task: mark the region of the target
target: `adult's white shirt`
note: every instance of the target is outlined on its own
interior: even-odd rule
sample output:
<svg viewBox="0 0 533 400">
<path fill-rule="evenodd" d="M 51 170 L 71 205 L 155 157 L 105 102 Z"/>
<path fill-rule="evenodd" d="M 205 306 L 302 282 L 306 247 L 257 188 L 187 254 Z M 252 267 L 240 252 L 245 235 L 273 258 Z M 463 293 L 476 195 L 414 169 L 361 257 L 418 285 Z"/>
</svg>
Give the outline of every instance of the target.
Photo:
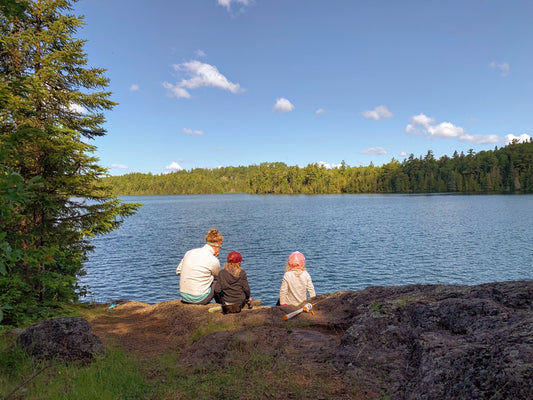
<svg viewBox="0 0 533 400">
<path fill-rule="evenodd" d="M 177 268 L 175 273 L 180 275 L 180 292 L 195 296 L 200 296 L 207 293 L 214 279 L 220 271 L 220 263 L 217 257 L 214 256 L 215 251 L 209 244 L 205 244 L 203 247 L 194 249 L 187 251 Z"/>
</svg>

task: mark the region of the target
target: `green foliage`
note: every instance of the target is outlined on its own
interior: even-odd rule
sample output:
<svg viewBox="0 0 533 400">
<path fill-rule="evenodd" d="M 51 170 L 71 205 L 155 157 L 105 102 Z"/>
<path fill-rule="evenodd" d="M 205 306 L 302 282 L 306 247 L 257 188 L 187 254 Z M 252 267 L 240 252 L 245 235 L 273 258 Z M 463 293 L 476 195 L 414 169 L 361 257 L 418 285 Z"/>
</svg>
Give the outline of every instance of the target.
<svg viewBox="0 0 533 400">
<path fill-rule="evenodd" d="M 19 346 L 14 335 L 3 333 L 0 337 L 0 399 L 70 399 L 74 400 L 93 399 L 182 399 L 188 398 L 203 399 L 261 399 L 267 398 L 284 399 L 335 398 L 366 398 L 360 385 L 343 383 L 341 377 L 331 373 L 331 369 L 294 364 L 283 354 L 264 353 L 261 342 L 238 339 L 227 344 L 232 358 L 221 368 L 207 365 L 196 368 L 187 367 L 181 362 L 179 352 L 171 350 L 157 358 L 136 359 L 118 348 L 109 347 L 106 355 L 98 358 L 88 365 L 74 363 L 64 364 L 57 361 L 47 362 L 34 361 Z M 105 306 L 90 306 L 86 304 L 77 304 L 67 310 L 73 314 L 89 319 L 108 313 Z M 203 331 L 203 335 L 220 330 L 235 328 L 234 324 L 217 324 L 210 322 L 210 328 Z M 192 336 L 183 339 L 189 343 L 193 342 Z M 190 334 L 197 335 L 197 331 Z"/>
<path fill-rule="evenodd" d="M 82 400 L 103 399 L 116 400 L 149 399 L 149 387 L 140 371 L 140 366 L 138 362 L 117 349 L 112 348 L 105 357 L 101 357 L 86 366 L 74 364 L 67 365 L 56 362 L 35 362 L 16 344 L 4 337 L 0 343 L 0 398 L 49 399 Z"/>
<path fill-rule="evenodd" d="M 298 368 L 290 367 L 284 358 L 264 354 L 252 347 L 235 347 L 235 356 L 238 360 L 233 365 L 222 368 L 207 367 L 199 369 L 188 369 L 180 366 L 174 354 L 167 354 L 159 360 L 142 363 L 116 348 L 110 348 L 106 356 L 100 357 L 88 365 L 64 364 L 57 362 L 34 362 L 15 342 L 13 338 L 3 335 L 0 339 L 0 399 L 51 399 L 80 400 L 91 399 L 128 400 L 184 398 L 207 399 L 236 399 L 289 398 L 294 399 L 329 398 L 338 393 L 339 386 L 329 373 L 323 376 L 305 367 Z M 357 398 L 357 389 L 353 393 L 345 392 L 346 397 Z"/>
<path fill-rule="evenodd" d="M 231 322 L 220 324 L 222 323 L 216 323 L 211 320 L 209 320 L 207 324 L 199 326 L 196 330 L 192 332 L 189 338 L 190 343 L 192 343 L 207 335 L 220 331 L 224 331 L 236 328 L 236 324 Z"/>
<path fill-rule="evenodd" d="M 72 36 L 83 21 L 70 13 L 72 0 L 34 0 L 25 2 L 7 1 L 0 9 L 0 136 L 0 311 L 0 321 L 5 324 L 16 325 L 38 318 L 48 316 L 63 304 L 77 300 L 81 290 L 77 285 L 77 278 L 83 274 L 83 263 L 91 247 L 88 240 L 92 236 L 108 232 L 119 226 L 123 218 L 134 213 L 138 205 L 120 203 L 101 182 L 106 173 L 92 154 L 96 148 L 89 142 L 93 138 L 104 135 L 102 110 L 111 109 L 115 103 L 109 100 L 109 93 L 102 90 L 108 85 L 102 69 L 86 67 L 87 60 L 83 50 L 84 42 Z"/>
<path fill-rule="evenodd" d="M 128 195 L 223 193 L 277 194 L 392 193 L 434 193 L 438 192 L 473 193 L 500 193 L 533 192 L 533 140 L 525 143 L 514 143 L 502 148 L 476 154 L 471 150 L 467 155 L 455 153 L 452 158 L 446 156 L 436 159 L 430 150 L 425 157 L 415 158 L 412 154 L 401 163 L 393 158 L 390 162 L 379 167 L 372 166 L 349 167 L 343 161 L 338 168 L 330 169 L 314 164 L 305 167 L 289 166 L 283 163 L 263 163 L 246 167 L 229 167 L 214 169 L 195 169 L 188 171 L 184 170 L 168 174 L 157 175 L 136 173 L 108 177 L 103 180 L 112 188 L 115 194 Z"/>
</svg>

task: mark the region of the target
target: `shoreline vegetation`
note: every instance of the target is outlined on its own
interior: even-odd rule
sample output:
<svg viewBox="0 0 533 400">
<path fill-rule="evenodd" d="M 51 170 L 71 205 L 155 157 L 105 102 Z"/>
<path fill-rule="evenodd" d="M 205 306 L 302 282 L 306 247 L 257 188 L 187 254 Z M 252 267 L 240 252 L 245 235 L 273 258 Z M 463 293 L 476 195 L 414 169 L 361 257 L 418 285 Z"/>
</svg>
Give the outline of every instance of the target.
<svg viewBox="0 0 533 400">
<path fill-rule="evenodd" d="M 412 154 L 402 162 L 393 159 L 388 163 L 381 166 L 370 166 L 349 167 L 344 161 L 337 168 L 329 169 L 317 164 L 310 164 L 305 167 L 289 166 L 281 162 L 266 162 L 258 165 L 221 167 L 213 169 L 198 168 L 157 175 L 149 173 L 132 173 L 116 176 L 108 176 L 103 179 L 104 184 L 116 195 L 156 195 L 234 193 L 263 194 L 319 194 L 402 193 L 533 193 L 533 140 L 521 143 L 515 142 L 501 148 L 475 153 L 471 149 L 467 154 L 455 152 L 452 157 L 444 156 L 436 160 L 432 151 L 428 151 L 426 156 L 417 158 Z"/>
</svg>

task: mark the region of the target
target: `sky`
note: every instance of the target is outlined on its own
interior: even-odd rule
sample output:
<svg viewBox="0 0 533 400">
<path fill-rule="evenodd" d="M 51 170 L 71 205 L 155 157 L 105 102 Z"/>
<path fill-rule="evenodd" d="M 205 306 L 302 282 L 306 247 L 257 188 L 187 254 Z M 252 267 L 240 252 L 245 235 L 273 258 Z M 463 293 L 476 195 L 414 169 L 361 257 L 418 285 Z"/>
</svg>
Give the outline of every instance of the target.
<svg viewBox="0 0 533 400">
<path fill-rule="evenodd" d="M 279 162 L 303 167 L 314 162 L 332 168 L 344 162 L 349 166 L 381 165 L 413 155 L 422 158 L 431 150 L 435 157 L 502 148 L 512 139 L 527 140 L 533 135 L 533 1 L 527 0 L 196 0 L 82 0 L 74 5 L 74 14 L 83 15 L 85 24 L 75 35 L 84 40 L 89 66 L 105 68 L 112 100 L 120 104 L 105 113 L 107 136 L 94 140 L 100 162 L 113 176 L 133 172 L 160 174 L 185 169 L 257 165 L 264 162 Z"/>
</svg>

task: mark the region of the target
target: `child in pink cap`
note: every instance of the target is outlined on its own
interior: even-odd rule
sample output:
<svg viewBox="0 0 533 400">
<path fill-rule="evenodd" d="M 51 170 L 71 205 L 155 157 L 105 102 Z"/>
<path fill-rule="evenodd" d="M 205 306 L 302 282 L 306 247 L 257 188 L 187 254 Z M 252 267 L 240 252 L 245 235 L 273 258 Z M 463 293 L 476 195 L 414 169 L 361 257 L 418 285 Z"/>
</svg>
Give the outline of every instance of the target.
<svg viewBox="0 0 533 400">
<path fill-rule="evenodd" d="M 306 300 L 308 293 L 310 298 L 316 296 L 315 291 L 310 274 L 307 271 L 305 267 L 305 256 L 300 252 L 294 252 L 289 255 L 279 294 L 280 296 L 279 305 L 298 305 Z"/>
</svg>

